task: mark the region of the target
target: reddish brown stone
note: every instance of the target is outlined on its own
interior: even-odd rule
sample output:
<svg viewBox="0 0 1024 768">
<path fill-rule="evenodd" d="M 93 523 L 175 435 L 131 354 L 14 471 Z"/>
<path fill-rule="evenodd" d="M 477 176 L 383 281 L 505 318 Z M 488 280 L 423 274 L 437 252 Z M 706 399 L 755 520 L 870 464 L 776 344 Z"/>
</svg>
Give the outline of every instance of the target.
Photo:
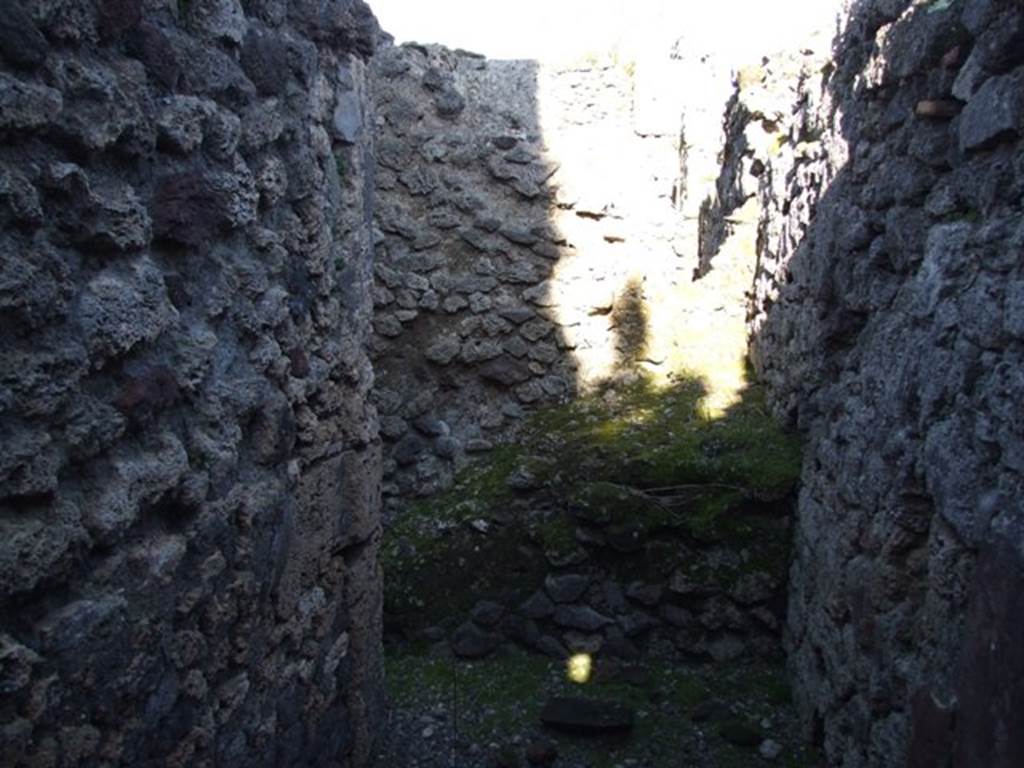
<svg viewBox="0 0 1024 768">
<path fill-rule="evenodd" d="M 951 100 L 922 100 L 916 105 L 915 114 L 919 117 L 937 119 L 949 119 L 959 114 L 961 107 L 958 102 Z"/>
</svg>

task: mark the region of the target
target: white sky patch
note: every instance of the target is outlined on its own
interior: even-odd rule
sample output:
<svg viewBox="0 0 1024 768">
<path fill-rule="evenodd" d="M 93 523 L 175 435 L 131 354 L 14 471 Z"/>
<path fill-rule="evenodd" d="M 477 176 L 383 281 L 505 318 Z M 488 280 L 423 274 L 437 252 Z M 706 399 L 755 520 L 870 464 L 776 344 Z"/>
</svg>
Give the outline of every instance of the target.
<svg viewBox="0 0 1024 768">
<path fill-rule="evenodd" d="M 797 45 L 813 29 L 829 26 L 839 0 L 619 0 L 520 0 L 501 2 L 485 0 L 368 0 L 384 29 L 395 36 L 397 42 L 439 43 L 482 53 L 491 58 L 559 59 L 617 50 L 629 57 L 666 49 L 682 36 L 729 59 L 748 59 Z"/>
</svg>

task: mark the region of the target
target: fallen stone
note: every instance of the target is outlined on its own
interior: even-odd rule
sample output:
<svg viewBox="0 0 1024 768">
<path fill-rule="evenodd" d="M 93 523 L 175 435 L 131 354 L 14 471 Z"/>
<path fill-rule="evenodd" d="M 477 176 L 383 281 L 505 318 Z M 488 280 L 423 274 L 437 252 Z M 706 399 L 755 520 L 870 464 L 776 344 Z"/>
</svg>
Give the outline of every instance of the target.
<svg viewBox="0 0 1024 768">
<path fill-rule="evenodd" d="M 545 703 L 540 716 L 541 721 L 545 726 L 583 735 L 598 735 L 632 730 L 634 723 L 634 715 L 631 709 L 619 703 L 572 697 L 553 697 Z"/>
</svg>

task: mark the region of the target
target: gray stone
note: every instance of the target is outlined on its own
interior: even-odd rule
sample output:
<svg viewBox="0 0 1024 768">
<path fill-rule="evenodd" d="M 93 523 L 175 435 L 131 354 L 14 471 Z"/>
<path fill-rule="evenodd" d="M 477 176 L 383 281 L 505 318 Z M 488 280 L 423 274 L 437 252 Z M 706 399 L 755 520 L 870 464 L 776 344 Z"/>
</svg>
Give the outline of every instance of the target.
<svg viewBox="0 0 1024 768">
<path fill-rule="evenodd" d="M 516 325 L 521 325 L 536 316 L 535 310 L 526 307 L 499 307 L 498 312 L 502 318 Z"/>
<path fill-rule="evenodd" d="M 1005 140 L 1012 139 L 1020 135 L 1024 121 L 1024 71 L 991 78 L 971 97 L 961 116 L 959 131 L 959 141 L 961 150 L 967 151 L 985 149 Z"/>
<path fill-rule="evenodd" d="M 555 604 L 544 591 L 537 591 L 519 607 L 519 611 L 525 618 L 536 620 L 547 618 L 553 614 L 555 609 Z"/>
<path fill-rule="evenodd" d="M 547 594 L 557 603 L 573 603 L 581 598 L 589 585 L 591 579 L 585 574 L 575 574 L 557 575 L 551 574 L 546 577 L 544 584 Z"/>
<path fill-rule="evenodd" d="M 655 627 L 659 626 L 660 622 L 655 618 L 649 614 L 637 611 L 618 618 L 618 624 L 627 637 L 635 637 L 640 635 Z"/>
<path fill-rule="evenodd" d="M 760 756 L 765 760 L 770 762 L 775 760 L 783 753 L 783 748 L 781 744 L 771 739 L 764 739 L 761 743 L 758 749 Z"/>
<path fill-rule="evenodd" d="M 46 60 L 49 48 L 47 41 L 33 22 L 31 17 L 16 1 L 7 5 L 0 21 L 0 55 L 16 67 L 36 68 Z"/>
<path fill-rule="evenodd" d="M 969 101 L 989 77 L 981 63 L 980 57 L 973 51 L 961 68 L 952 86 L 952 95 L 958 99 L 965 102 Z"/>
<path fill-rule="evenodd" d="M 538 236 L 528 229 L 521 227 L 508 227 L 501 230 L 502 235 L 511 242 L 519 245 L 530 246 L 534 245 L 538 240 Z"/>
<path fill-rule="evenodd" d="M 536 649 L 541 653 L 557 660 L 563 660 L 569 658 L 569 652 L 561 642 L 556 638 L 550 635 L 543 635 L 537 641 L 535 645 Z"/>
<path fill-rule="evenodd" d="M 663 589 L 660 585 L 640 582 L 631 582 L 626 589 L 626 596 L 648 607 L 651 607 L 658 604 L 662 597 Z"/>
<path fill-rule="evenodd" d="M 481 377 L 487 380 L 506 386 L 514 386 L 530 379 L 532 375 L 526 364 L 508 355 L 500 355 L 494 359 L 490 360 L 478 369 Z"/>
<path fill-rule="evenodd" d="M 335 138 L 344 143 L 349 145 L 357 143 L 363 129 L 363 102 L 359 95 L 352 91 L 343 91 L 338 93 L 336 105 L 333 114 L 333 126 Z"/>
<path fill-rule="evenodd" d="M 398 442 L 393 450 L 392 455 L 397 463 L 401 466 L 408 466 L 417 462 L 425 447 L 423 440 L 414 434 L 408 434 Z"/>
<path fill-rule="evenodd" d="M 492 628 L 498 625 L 501 621 L 505 614 L 505 608 L 499 603 L 492 601 L 481 601 L 475 605 L 471 612 L 471 617 L 476 624 L 484 628 Z"/>
<path fill-rule="evenodd" d="M 53 122 L 63 110 L 64 102 L 60 92 L 50 87 L 23 82 L 5 73 L 0 73 L 0 130 L 29 131 L 38 129 Z"/>
<path fill-rule="evenodd" d="M 589 632 L 593 632 L 615 622 L 611 619 L 599 613 L 588 606 L 562 605 L 557 608 L 553 617 L 556 624 L 561 627 Z"/>
<path fill-rule="evenodd" d="M 460 446 L 458 440 L 449 436 L 437 438 L 434 443 L 434 451 L 436 455 L 442 458 L 452 460 L 459 454 Z"/>
<path fill-rule="evenodd" d="M 512 357 L 518 359 L 527 356 L 529 351 L 529 347 L 525 341 L 519 336 L 515 336 L 505 339 L 502 343 L 502 349 Z M 529 368 L 527 364 L 523 362 L 523 370 L 529 374 Z M 521 380 L 526 381 L 528 376 Z M 521 382 L 512 382 L 516 384 Z"/>
<path fill-rule="evenodd" d="M 495 251 L 496 247 L 492 240 L 475 229 L 464 229 L 459 232 L 459 237 L 479 252 L 488 253 Z"/>
<path fill-rule="evenodd" d="M 502 351 L 500 345 L 493 341 L 477 339 L 470 339 L 462 345 L 459 358 L 462 362 L 470 364 L 494 360 L 502 355 Z"/>
<path fill-rule="evenodd" d="M 459 354 L 462 347 L 462 341 L 456 336 L 445 336 L 440 338 L 425 350 L 425 355 L 430 361 L 440 365 L 446 365 L 453 361 Z"/>
<path fill-rule="evenodd" d="M 976 53 L 982 66 L 989 72 L 1001 74 L 1024 62 L 1024 14 L 1019 10 L 1007 10 L 977 37 L 973 53 Z"/>
<path fill-rule="evenodd" d="M 442 88 L 439 92 L 435 94 L 434 101 L 435 107 L 438 115 L 445 118 L 453 119 L 463 112 L 466 106 L 466 101 L 462 94 L 452 86 L 449 85 Z"/>
<path fill-rule="evenodd" d="M 151 263 L 142 260 L 126 277 L 113 270 L 99 274 L 90 281 L 81 301 L 80 322 L 90 349 L 95 354 L 109 356 L 125 353 L 140 342 L 153 340 L 175 319 L 176 313 L 170 303 L 161 274 Z"/>
</svg>

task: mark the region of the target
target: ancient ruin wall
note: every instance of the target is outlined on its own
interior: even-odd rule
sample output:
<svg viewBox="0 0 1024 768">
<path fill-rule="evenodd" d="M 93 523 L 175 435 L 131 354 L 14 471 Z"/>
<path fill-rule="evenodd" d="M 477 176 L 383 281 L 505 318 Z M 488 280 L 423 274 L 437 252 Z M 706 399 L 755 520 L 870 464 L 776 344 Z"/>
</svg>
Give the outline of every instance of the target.
<svg viewBox="0 0 1024 768">
<path fill-rule="evenodd" d="M 13 766 L 162 765 L 358 765 L 366 756 L 380 703 L 379 447 L 368 392 L 373 376 L 363 346 L 369 331 L 372 169 L 366 60 L 375 47 L 376 22 L 362 1 L 278 0 L 76 0 L 61 2 L 6 2 L 0 20 L 0 578 L 0 763 Z"/>
<path fill-rule="evenodd" d="M 666 364 L 670 354 L 654 347 L 655 316 L 646 317 L 639 334 L 626 331 L 631 307 L 679 308 L 679 302 L 657 301 L 658 294 L 689 278 L 694 265 L 686 263 L 675 194 L 680 170 L 677 94 L 638 93 L 643 72 L 607 63 L 556 66 L 529 61 L 494 61 L 436 46 L 404 45 L 380 53 L 373 68 L 378 102 L 377 253 L 373 355 L 378 378 L 377 400 L 387 452 L 385 493 L 396 500 L 443 490 L 466 459 L 499 443 L 529 410 L 558 401 L 629 366 Z"/>
<path fill-rule="evenodd" d="M 1019 765 L 1024 753 L 1019 717 L 1024 701 L 1024 639 L 1020 620 L 1024 565 L 1024 438 L 1019 411 L 1024 398 L 1024 217 L 1024 8 L 1009 0 L 862 1 L 849 4 L 831 64 L 798 57 L 770 62 L 755 82 L 744 85 L 728 122 L 734 149 L 733 178 L 742 166 L 760 201 L 759 264 L 750 319 L 752 358 L 778 412 L 800 424 L 808 437 L 790 594 L 789 643 L 797 694 L 813 734 L 823 739 L 830 766 Z M 777 77 L 790 66 L 798 77 Z"/>
</svg>

